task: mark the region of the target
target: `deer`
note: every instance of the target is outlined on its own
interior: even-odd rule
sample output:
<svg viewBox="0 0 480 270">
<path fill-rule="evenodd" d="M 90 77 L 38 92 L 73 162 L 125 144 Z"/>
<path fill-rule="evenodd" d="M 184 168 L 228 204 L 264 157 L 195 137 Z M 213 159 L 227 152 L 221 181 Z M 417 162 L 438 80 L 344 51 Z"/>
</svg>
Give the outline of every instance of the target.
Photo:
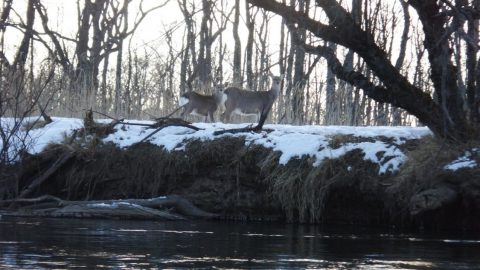
<svg viewBox="0 0 480 270">
<path fill-rule="evenodd" d="M 205 117 L 205 121 L 206 123 L 209 116 L 211 122 L 214 122 L 214 113 L 217 109 L 219 105 L 223 104 L 223 91 L 219 85 L 217 85 L 213 95 L 203 95 L 193 91 L 188 92 L 184 94 L 180 97 L 179 105 L 185 108 L 183 112 L 181 113 L 181 117 L 184 118 L 186 114 L 190 114 Z"/>
<path fill-rule="evenodd" d="M 229 122 L 232 113 L 243 115 L 256 115 L 256 121 L 260 121 L 259 125 L 262 126 L 272 106 L 280 92 L 282 77 L 284 76 L 274 76 L 270 75 L 272 79 L 272 84 L 270 90 L 266 91 L 255 91 L 257 92 L 242 89 L 234 86 L 226 88 L 223 93 L 223 97 L 225 110 L 222 117 L 224 122 Z"/>
</svg>

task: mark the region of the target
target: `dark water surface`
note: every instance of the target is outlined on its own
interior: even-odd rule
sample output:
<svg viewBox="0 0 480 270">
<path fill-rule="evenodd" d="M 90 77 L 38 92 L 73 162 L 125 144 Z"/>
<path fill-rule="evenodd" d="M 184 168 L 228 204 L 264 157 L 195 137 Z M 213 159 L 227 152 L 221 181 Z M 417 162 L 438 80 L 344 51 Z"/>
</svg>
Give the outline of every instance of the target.
<svg viewBox="0 0 480 270">
<path fill-rule="evenodd" d="M 203 221 L 185 222 L 125 221 L 65 219 L 34 219 L 4 217 L 0 219 L 0 269 L 58 269 L 73 268 L 96 269 L 162 269 L 166 268 L 249 269 L 306 269 L 310 268 L 347 269 L 480 269 L 480 241 L 475 237 L 456 237 L 397 234 L 353 228 L 322 229 L 318 226 L 264 223 L 207 222 Z"/>
</svg>

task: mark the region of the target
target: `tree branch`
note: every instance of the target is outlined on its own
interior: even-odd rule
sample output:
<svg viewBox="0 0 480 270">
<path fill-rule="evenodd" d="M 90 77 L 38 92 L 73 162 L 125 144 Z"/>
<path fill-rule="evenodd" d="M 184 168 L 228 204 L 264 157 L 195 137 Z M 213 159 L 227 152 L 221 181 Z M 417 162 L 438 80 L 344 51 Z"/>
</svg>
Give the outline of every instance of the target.
<svg viewBox="0 0 480 270">
<path fill-rule="evenodd" d="M 52 41 L 54 45 L 56 54 L 59 58 L 59 61 L 62 66 L 65 70 L 70 71 L 71 69 L 71 64 L 67 56 L 66 52 L 61 45 L 54 32 L 49 29 L 48 24 L 48 16 L 47 16 L 45 7 L 39 2 L 41 1 L 35 1 L 34 5 L 35 5 L 36 10 L 39 15 L 41 19 L 43 28 L 45 32 L 50 38 Z"/>
<path fill-rule="evenodd" d="M 437 135 L 441 137 L 458 138 L 470 136 L 465 125 L 465 119 L 461 119 L 461 108 L 458 104 L 456 97 L 455 79 L 447 80 L 450 85 L 446 88 L 452 99 L 447 110 L 442 109 L 432 98 L 429 93 L 423 91 L 409 82 L 391 62 L 386 52 L 377 45 L 373 35 L 365 31 L 357 24 L 353 20 L 350 14 L 335 0 L 316 0 L 317 6 L 323 10 L 329 19 L 329 25 L 324 24 L 309 17 L 308 14 L 296 11 L 294 7 L 271 0 L 247 0 L 249 3 L 280 15 L 284 18 L 287 24 L 294 25 L 307 30 L 319 38 L 344 46 L 358 54 L 379 79 L 384 86 L 374 86 L 359 72 L 345 72 L 338 64 L 334 53 L 330 52 L 323 47 L 310 48 L 310 52 L 314 52 L 325 57 L 335 63 L 336 76 L 353 83 L 365 91 L 369 97 L 387 102 L 393 105 L 404 109 L 411 114 L 417 117 Z M 419 14 L 420 18 L 426 15 L 431 19 L 432 12 L 429 8 L 432 3 L 436 3 L 436 0 L 408 0 L 410 5 L 414 3 L 421 6 Z M 443 23 L 439 25 L 440 31 L 435 32 L 435 27 L 425 30 L 427 43 L 431 46 L 433 40 L 438 41 L 438 37 L 433 39 L 428 35 L 438 36 L 443 34 Z M 445 117 L 450 111 L 455 114 L 453 118 L 455 124 L 445 123 Z M 436 89 L 442 89 L 438 83 L 442 76 L 439 72 L 436 77 L 432 76 Z M 435 63 L 431 62 L 433 71 L 442 71 L 441 62 Z M 434 55 L 438 56 L 443 54 L 433 51 L 429 48 L 429 56 Z M 433 9 L 433 15 L 437 15 L 437 11 Z M 451 69 L 448 69 L 449 74 L 454 74 Z"/>
<path fill-rule="evenodd" d="M 306 52 L 320 56 L 326 59 L 331 70 L 336 76 L 336 77 L 349 83 L 352 85 L 361 89 L 371 98 L 379 102 L 388 102 L 395 106 L 401 106 L 397 101 L 396 96 L 384 86 L 378 86 L 374 84 L 360 72 L 352 70 L 353 71 L 346 71 L 343 65 L 336 56 L 335 51 L 327 46 L 313 46 L 303 43 L 297 33 L 297 30 L 292 25 L 288 24 L 287 26 L 291 33 L 292 39 L 294 43 L 302 47 Z"/>
</svg>

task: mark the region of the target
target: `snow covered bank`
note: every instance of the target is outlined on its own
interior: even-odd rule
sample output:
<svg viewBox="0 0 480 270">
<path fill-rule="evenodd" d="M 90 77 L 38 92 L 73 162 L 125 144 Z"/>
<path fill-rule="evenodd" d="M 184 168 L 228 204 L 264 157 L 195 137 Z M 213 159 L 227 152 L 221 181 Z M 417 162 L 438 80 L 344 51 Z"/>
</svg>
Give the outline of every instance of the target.
<svg viewBox="0 0 480 270">
<path fill-rule="evenodd" d="M 361 149 L 364 154 L 364 159 L 379 165 L 379 173 L 383 174 L 389 171 L 395 171 L 406 161 L 406 155 L 397 147 L 412 139 L 417 139 L 429 134 L 429 130 L 424 127 L 361 127 L 339 126 L 313 126 L 267 125 L 263 128 L 273 130 L 272 132 L 228 134 L 214 136 L 213 132 L 219 130 L 245 127 L 246 124 L 197 123 L 193 125 L 203 130 L 196 131 L 183 127 L 168 127 L 163 129 L 150 138 L 150 143 L 163 147 L 169 151 L 182 151 L 186 142 L 190 140 L 212 140 L 216 138 L 232 136 L 245 138 L 247 144 L 257 144 L 281 153 L 279 163 L 285 165 L 292 159 L 306 156 L 314 158 L 314 166 L 320 165 L 324 159 L 332 159 L 340 157 L 353 149 Z M 32 143 L 28 151 L 33 154 L 41 152 L 48 143 L 58 143 L 75 129 L 81 128 L 83 124 L 81 119 L 63 118 L 55 118 L 53 123 L 49 124 L 43 128 L 31 130 L 30 135 Z M 104 139 L 104 142 L 111 142 L 122 148 L 126 148 L 140 141 L 153 131 L 142 126 L 118 125 L 115 132 Z M 349 142 L 335 146 L 331 143 L 332 138 L 339 135 L 363 138 L 360 142 Z M 153 123 L 148 121 L 129 120 L 128 123 Z M 110 120 L 99 120 L 99 122 L 110 122 Z"/>
<path fill-rule="evenodd" d="M 313 222 L 325 221 L 342 224 L 381 224 L 398 221 L 407 222 L 408 214 L 415 217 L 434 212 L 447 224 L 451 224 L 451 215 L 455 215 L 456 224 L 480 224 L 469 213 L 478 210 L 480 194 L 478 187 L 480 157 L 477 142 L 454 145 L 447 145 L 428 136 L 430 132 L 425 128 L 401 127 L 359 127 L 266 125 L 263 132 L 213 135 L 218 130 L 243 128 L 248 124 L 193 123 L 199 130 L 176 126 L 167 127 L 150 136 L 156 129 L 118 123 L 113 132 L 102 139 L 91 134 L 105 136 L 104 127 L 96 125 L 87 127 L 87 132 L 80 130 L 72 136 L 76 129 L 84 128 L 81 119 L 54 118 L 54 122 L 40 128 L 31 130 L 29 152 L 37 156 L 23 155 L 23 163 L 19 163 L 19 181 L 6 181 L 7 185 L 0 188 L 0 196 L 13 199 L 19 190 L 30 190 L 33 198 L 47 194 L 69 200 L 107 200 L 127 198 L 148 198 L 176 194 L 182 195 L 200 208 L 228 219 L 248 218 L 254 220 L 269 220 L 284 219 L 292 221 Z M 34 179 L 49 179 L 35 189 L 29 189 Z M 46 151 L 42 151 L 48 143 L 61 143 L 50 147 Z M 147 121 L 129 120 L 128 123 L 154 123 Z M 149 135 L 149 143 L 138 143 Z M 99 138 L 108 144 L 98 143 Z M 110 119 L 99 122 L 111 123 Z"/>
</svg>

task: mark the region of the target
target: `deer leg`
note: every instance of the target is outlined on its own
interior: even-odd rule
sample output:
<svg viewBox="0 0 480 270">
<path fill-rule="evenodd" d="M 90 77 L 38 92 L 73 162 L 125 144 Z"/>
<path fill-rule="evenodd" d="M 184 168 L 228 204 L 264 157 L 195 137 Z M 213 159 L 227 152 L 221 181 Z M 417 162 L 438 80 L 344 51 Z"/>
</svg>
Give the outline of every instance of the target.
<svg viewBox="0 0 480 270">
<path fill-rule="evenodd" d="M 253 128 L 256 130 L 260 130 L 262 129 L 267 117 L 268 117 L 268 114 L 271 108 L 272 107 L 268 107 L 270 108 L 262 109 L 259 122 L 258 123 L 256 127 Z"/>
<path fill-rule="evenodd" d="M 187 107 L 186 106 L 184 110 L 181 114 L 182 119 L 185 119 L 185 115 L 186 115 L 190 114 L 193 110 L 193 108 Z"/>
<path fill-rule="evenodd" d="M 210 122 L 213 123 L 214 123 L 214 116 L 212 111 L 208 112 L 208 113 L 210 117 Z"/>
<path fill-rule="evenodd" d="M 223 117 L 223 122 L 228 123 L 230 120 L 230 118 L 232 111 L 231 109 L 226 109 L 224 113 L 223 114 L 222 119 Z"/>
</svg>

